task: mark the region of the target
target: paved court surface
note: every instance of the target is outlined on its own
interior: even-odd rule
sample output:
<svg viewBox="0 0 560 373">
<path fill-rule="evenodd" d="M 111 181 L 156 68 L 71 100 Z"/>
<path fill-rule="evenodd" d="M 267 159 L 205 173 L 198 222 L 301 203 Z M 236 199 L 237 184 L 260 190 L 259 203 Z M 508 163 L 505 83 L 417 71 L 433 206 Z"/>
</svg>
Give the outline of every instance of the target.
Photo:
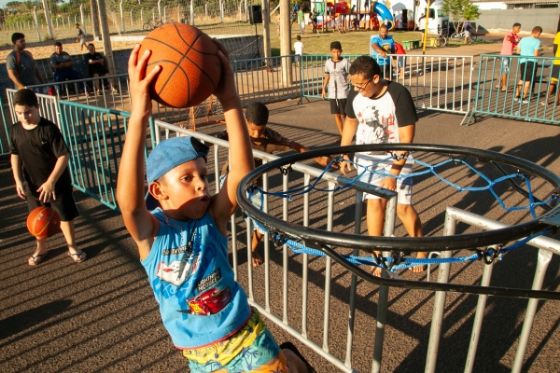
<svg viewBox="0 0 560 373">
<path fill-rule="evenodd" d="M 0 161 L 0 202 L 3 210 L 0 219 L 0 372 L 56 372 L 131 371 L 154 372 L 186 371 L 185 365 L 163 330 L 154 300 L 136 254 L 119 217 L 114 212 L 76 192 L 81 214 L 77 221 L 78 245 L 88 253 L 89 260 L 75 265 L 66 254 L 62 238 L 58 236 L 50 241 L 51 252 L 43 264 L 35 268 L 28 267 L 26 263 L 34 242 L 25 229 L 26 206 L 15 195 L 8 160 Z M 552 126 L 487 118 L 470 127 L 459 127 L 460 117 L 446 114 L 423 113 L 416 134 L 416 142 L 451 144 L 491 149 L 524 157 L 560 174 L 560 130 Z M 391 290 L 383 365 L 382 371 L 410 372 L 423 371 L 431 316 L 432 293 L 423 291 Z M 511 365 L 526 301 L 490 298 L 475 370 L 481 372 L 506 372 Z M 328 113 L 328 104 L 322 101 L 301 105 L 294 101 L 272 106 L 271 127 L 309 146 L 336 144 L 339 140 L 334 123 Z M 438 371 L 447 372 L 462 370 L 476 298 L 462 294 L 448 297 Z M 541 302 L 522 371 L 538 372 L 560 372 L 558 353 L 560 347 L 560 316 L 558 302 Z M 360 343 L 369 346 L 356 360 L 356 366 L 361 372 L 369 371 L 374 324 L 369 315 L 375 310 L 376 286 L 360 284 L 359 312 L 356 350 L 362 349 Z M 519 286 L 534 266 L 534 252 L 514 257 L 496 270 L 497 274 Z M 334 285 L 333 308 L 342 308 L 348 285 L 342 276 Z M 547 275 L 547 288 L 559 290 L 559 260 L 555 257 Z M 320 372 L 336 371 L 333 367 L 305 348 L 301 348 Z M 274 333 L 281 342 L 289 337 L 270 323 Z M 423 274 L 410 278 L 424 279 Z M 342 347 L 336 342 L 333 351 Z"/>
</svg>

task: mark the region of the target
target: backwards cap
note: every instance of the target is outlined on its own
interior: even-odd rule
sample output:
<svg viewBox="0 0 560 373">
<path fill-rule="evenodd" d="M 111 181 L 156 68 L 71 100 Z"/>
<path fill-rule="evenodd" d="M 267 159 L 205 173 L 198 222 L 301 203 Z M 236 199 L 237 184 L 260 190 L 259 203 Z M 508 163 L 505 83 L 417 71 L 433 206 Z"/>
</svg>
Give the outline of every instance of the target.
<svg viewBox="0 0 560 373">
<path fill-rule="evenodd" d="M 146 174 L 148 185 L 155 181 L 172 169 L 182 164 L 196 159 L 201 157 L 206 158 L 209 148 L 194 137 L 188 136 L 169 138 L 161 142 L 155 147 L 149 155 L 146 164 Z"/>
<path fill-rule="evenodd" d="M 195 138 L 190 136 L 185 136 L 167 139 L 161 142 L 152 150 L 146 162 L 146 178 L 149 185 L 177 166 L 187 162 L 201 157 L 206 158 L 208 151 L 208 147 Z M 149 210 L 152 210 L 159 206 L 159 202 L 148 192 L 146 196 L 146 205 Z"/>
</svg>

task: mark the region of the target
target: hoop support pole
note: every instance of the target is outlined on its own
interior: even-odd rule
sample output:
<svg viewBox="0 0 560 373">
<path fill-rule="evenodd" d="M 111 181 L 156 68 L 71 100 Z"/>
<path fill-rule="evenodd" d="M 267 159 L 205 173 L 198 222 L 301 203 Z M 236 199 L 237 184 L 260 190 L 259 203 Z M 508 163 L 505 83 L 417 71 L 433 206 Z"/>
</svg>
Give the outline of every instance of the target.
<svg viewBox="0 0 560 373">
<path fill-rule="evenodd" d="M 512 373 L 520 373 L 522 369 L 523 360 L 527 346 L 531 330 L 536 313 L 539 300 L 534 298 L 529 299 L 524 320 L 512 369 Z M 535 276 L 533 282 L 532 289 L 542 289 L 542 287 L 548 266 L 553 256 L 553 252 L 540 248 L 538 254 L 537 265 L 535 271 Z"/>
<path fill-rule="evenodd" d="M 428 345 L 425 369 L 425 373 L 434 373 L 436 370 L 437 358 L 441 336 L 441 331 L 445 306 L 446 295 L 446 291 L 436 291 L 435 294 L 433 312 Z M 444 227 L 443 235 L 451 235 L 455 234 L 456 221 L 451 215 L 446 213 Z M 449 263 L 445 263 L 439 266 L 437 283 L 447 283 L 449 279 L 450 265 Z M 451 257 L 451 251 L 445 251 L 441 253 L 440 257 L 445 258 Z"/>
<path fill-rule="evenodd" d="M 372 366 L 372 373 L 377 373 L 381 371 L 381 366 L 384 336 L 385 327 L 387 316 L 388 294 L 388 286 L 384 285 L 379 285 L 379 295 L 377 311 L 377 316 L 375 333 L 374 356 Z M 383 232 L 384 236 L 389 237 L 393 236 L 394 232 L 396 211 L 397 197 L 395 195 L 387 201 L 385 212 L 384 230 Z M 386 256 L 390 255 L 389 251 L 384 251 L 382 255 Z M 381 276 L 387 276 L 387 272 L 383 270 Z"/>
<path fill-rule="evenodd" d="M 471 373 L 473 369 L 477 351 L 482 325 L 484 318 L 484 310 L 486 306 L 488 295 L 486 294 L 480 294 L 478 298 L 469 345 L 465 366 L 464 373 Z M 481 286 L 489 286 L 495 262 L 484 266 L 481 282 Z"/>
<path fill-rule="evenodd" d="M 357 275 L 352 272 L 351 278 L 351 282 L 349 300 L 348 333 L 345 357 L 345 364 L 348 368 L 352 366 L 352 345 L 354 332 L 355 316 L 355 300 L 356 296 L 355 294 L 357 286 Z M 361 227 L 363 204 L 363 193 L 360 191 L 356 191 L 355 197 L 354 220 L 354 234 L 361 234 Z M 357 255 L 359 251 L 356 249 L 352 250 L 353 255 Z"/>
</svg>

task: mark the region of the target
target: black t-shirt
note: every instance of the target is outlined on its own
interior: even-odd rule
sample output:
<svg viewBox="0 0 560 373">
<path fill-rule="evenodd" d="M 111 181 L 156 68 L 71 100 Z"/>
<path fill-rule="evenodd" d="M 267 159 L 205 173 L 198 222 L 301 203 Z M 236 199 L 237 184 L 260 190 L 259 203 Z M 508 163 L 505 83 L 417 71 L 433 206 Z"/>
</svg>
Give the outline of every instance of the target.
<svg viewBox="0 0 560 373">
<path fill-rule="evenodd" d="M 108 73 L 108 70 L 105 64 L 90 64 L 89 61 L 92 60 L 97 62 L 98 61 L 104 61 L 104 56 L 97 52 L 93 53 L 94 54 L 88 53 L 84 54 L 84 59 L 86 64 L 88 68 L 88 73 L 91 77 L 92 76 L 96 74 L 100 75 L 104 75 Z"/>
<path fill-rule="evenodd" d="M 23 175 L 31 191 L 34 192 L 48 179 L 57 161 L 58 157 L 68 154 L 68 149 L 58 128 L 55 124 L 44 118 L 41 118 L 38 126 L 31 130 L 24 129 L 20 122 L 15 123 L 11 129 L 11 153 L 19 156 L 23 170 Z M 72 190 L 71 179 L 68 167 L 67 167 L 55 185 L 55 191 L 59 193 L 70 190 Z"/>
</svg>

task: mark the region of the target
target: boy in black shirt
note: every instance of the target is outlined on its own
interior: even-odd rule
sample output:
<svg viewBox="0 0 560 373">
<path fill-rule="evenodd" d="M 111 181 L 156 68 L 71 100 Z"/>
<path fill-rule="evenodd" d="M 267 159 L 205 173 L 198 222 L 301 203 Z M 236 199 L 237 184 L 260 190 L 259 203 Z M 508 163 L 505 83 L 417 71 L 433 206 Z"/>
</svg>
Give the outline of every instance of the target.
<svg viewBox="0 0 560 373">
<path fill-rule="evenodd" d="M 60 132 L 55 124 L 39 116 L 39 107 L 37 97 L 34 92 L 28 89 L 20 89 L 14 97 L 14 108 L 19 121 L 11 127 L 11 164 L 16 186 L 16 190 L 19 197 L 26 200 L 30 211 L 36 207 L 43 205 L 51 207 L 59 214 L 61 221 L 61 229 L 68 246 L 68 255 L 77 263 L 86 260 L 86 254 L 76 247 L 73 220 L 78 214 L 72 195 L 72 188 L 70 174 L 67 166 L 69 157 L 68 150 Z M 32 266 L 39 265 L 47 254 L 46 239 L 38 239 L 36 249 L 28 260 L 28 264 Z"/>
</svg>

